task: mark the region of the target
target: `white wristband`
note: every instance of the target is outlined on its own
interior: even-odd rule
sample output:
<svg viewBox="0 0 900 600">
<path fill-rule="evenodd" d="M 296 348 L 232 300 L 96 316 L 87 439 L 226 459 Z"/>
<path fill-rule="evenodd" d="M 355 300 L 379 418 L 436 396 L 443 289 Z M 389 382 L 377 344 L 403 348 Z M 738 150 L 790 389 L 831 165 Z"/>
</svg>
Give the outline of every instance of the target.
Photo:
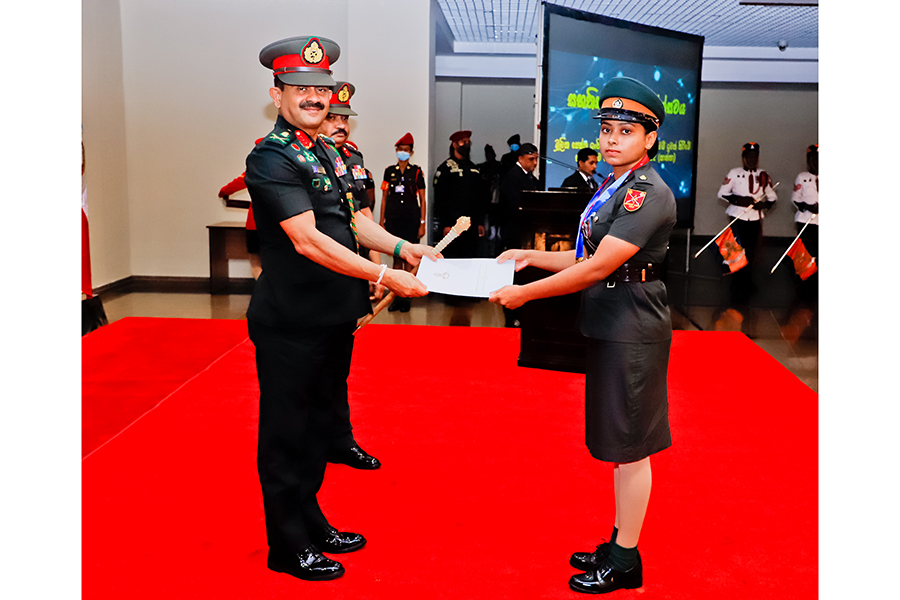
<svg viewBox="0 0 900 600">
<path fill-rule="evenodd" d="M 382 264 L 380 272 L 375 284 L 378 285 L 380 284 L 385 273 L 387 268 L 387 264 Z"/>
</svg>

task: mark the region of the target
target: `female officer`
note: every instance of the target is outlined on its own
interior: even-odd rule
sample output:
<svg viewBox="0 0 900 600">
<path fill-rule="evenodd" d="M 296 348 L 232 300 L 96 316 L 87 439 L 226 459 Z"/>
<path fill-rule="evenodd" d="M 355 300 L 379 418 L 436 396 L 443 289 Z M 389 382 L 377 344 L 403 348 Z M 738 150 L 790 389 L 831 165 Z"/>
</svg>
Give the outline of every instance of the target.
<svg viewBox="0 0 900 600">
<path fill-rule="evenodd" d="M 612 463 L 616 513 L 611 542 L 600 544 L 595 552 L 579 552 L 572 555 L 570 564 L 587 572 L 571 577 L 569 587 L 584 593 L 601 593 L 642 586 L 642 565 L 637 546 L 651 490 L 650 455 L 670 447 L 666 378 L 672 330 L 665 285 L 658 278 L 676 216 L 675 196 L 648 162 L 658 149 L 657 130 L 665 116 L 663 103 L 651 89 L 632 78 L 612 78 L 600 93 L 600 149 L 603 159 L 614 169 L 582 214 L 576 249 L 568 252 L 509 250 L 498 256 L 498 262 L 516 260 L 516 271 L 530 265 L 555 273 L 548 277 L 523 286 L 506 286 L 492 294 L 490 300 L 513 310 L 528 301 L 583 291 L 579 326 L 588 340 L 585 400 L 586 444 L 593 458 Z"/>
</svg>

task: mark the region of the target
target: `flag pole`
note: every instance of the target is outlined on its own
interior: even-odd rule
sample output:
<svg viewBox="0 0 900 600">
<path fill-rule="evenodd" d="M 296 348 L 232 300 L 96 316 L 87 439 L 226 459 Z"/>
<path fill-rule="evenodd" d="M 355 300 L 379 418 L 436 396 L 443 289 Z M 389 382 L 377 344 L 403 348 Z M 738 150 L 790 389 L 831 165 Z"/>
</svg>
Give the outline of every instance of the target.
<svg viewBox="0 0 900 600">
<path fill-rule="evenodd" d="M 770 274 L 774 273 L 775 269 L 777 268 L 793 246 L 797 241 L 800 237 L 812 219 L 816 215 L 811 214 L 801 230 L 778 261 L 773 267 L 770 272 Z"/>
<path fill-rule="evenodd" d="M 750 206 L 746 207 L 744 211 L 737 216 L 702 248 L 694 255 L 695 259 L 708 247 L 713 243 L 733 224 L 741 217 L 745 214 L 751 209 L 755 207 L 751 204 Z M 773 190 L 778 186 L 780 182 L 773 184 L 772 188 Z"/>
</svg>

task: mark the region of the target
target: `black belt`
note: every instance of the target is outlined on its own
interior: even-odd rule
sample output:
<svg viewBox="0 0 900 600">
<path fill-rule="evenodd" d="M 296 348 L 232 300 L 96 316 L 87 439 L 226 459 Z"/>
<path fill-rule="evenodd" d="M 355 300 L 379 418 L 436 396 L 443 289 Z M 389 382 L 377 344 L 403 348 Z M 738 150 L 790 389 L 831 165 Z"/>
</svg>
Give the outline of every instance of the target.
<svg viewBox="0 0 900 600">
<path fill-rule="evenodd" d="M 624 263 L 603 280 L 610 283 L 647 282 L 660 280 L 661 266 L 653 263 Z"/>
</svg>

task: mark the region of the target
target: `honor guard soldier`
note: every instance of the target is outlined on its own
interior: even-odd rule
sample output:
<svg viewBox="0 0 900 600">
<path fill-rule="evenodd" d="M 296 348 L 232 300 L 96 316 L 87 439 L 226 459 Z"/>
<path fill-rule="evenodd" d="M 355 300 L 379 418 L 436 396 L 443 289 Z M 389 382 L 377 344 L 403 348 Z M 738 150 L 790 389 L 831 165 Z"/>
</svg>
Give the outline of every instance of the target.
<svg viewBox="0 0 900 600">
<path fill-rule="evenodd" d="M 766 211 L 772 207 L 777 198 L 772 181 L 766 172 L 758 169 L 760 146 L 756 143 L 747 143 L 742 148 L 742 167 L 731 169 L 719 189 L 718 197 L 730 203 L 725 213 L 729 218 L 739 218 L 731 227 L 738 244 L 744 248 L 748 264 L 733 275 L 732 292 L 734 299 L 740 302 L 746 302 L 757 288 L 752 282 L 752 267 L 762 235 L 762 220 Z"/>
<path fill-rule="evenodd" d="M 583 291 L 579 323 L 580 332 L 588 339 L 585 387 L 585 441 L 593 458 L 614 464 L 615 519 L 610 542 L 601 543 L 594 552 L 575 552 L 569 559 L 570 565 L 586 572 L 570 578 L 569 587 L 578 592 L 597 594 L 642 586 L 642 561 L 637 547 L 651 491 L 650 456 L 671 446 L 667 396 L 667 371 L 672 332 L 666 289 L 660 273 L 676 218 L 676 206 L 673 193 L 651 165 L 658 148 L 657 130 L 665 118 L 664 104 L 651 89 L 634 78 L 612 78 L 599 94 L 600 152 L 613 171 L 582 212 L 579 222 L 576 251 L 507 250 L 497 261 L 515 260 L 517 270 L 530 265 L 554 274 L 524 286 L 506 286 L 491 294 L 491 301 L 513 310 L 529 301 Z"/>
<path fill-rule="evenodd" d="M 386 168 L 383 176 L 380 224 L 389 232 L 408 241 L 416 243 L 425 235 L 426 213 L 427 206 L 425 196 L 426 185 L 423 171 L 420 167 L 409 162 L 414 152 L 414 137 L 408 132 L 395 143 L 397 163 Z M 410 310 L 410 299 L 396 297 L 387 310 L 406 312 Z M 412 271 L 412 266 L 395 256 L 393 267 Z"/>
<path fill-rule="evenodd" d="M 362 548 L 367 540 L 360 534 L 339 531 L 330 525 L 319 505 L 316 495 L 323 482 L 332 435 L 336 403 L 345 395 L 357 320 L 372 311 L 367 295 L 367 281 L 383 282 L 400 296 L 420 296 L 428 292 L 412 274 L 377 265 L 357 254 L 360 243 L 380 251 L 395 250 L 414 265 L 424 256 L 435 259 L 434 249 L 401 241 L 368 219 L 356 217 L 352 181 L 342 157 L 318 135 L 335 87 L 330 68 L 340 55 L 340 47 L 330 39 L 303 35 L 274 42 L 261 50 L 258 60 L 274 74 L 275 82 L 269 93 L 279 113 L 274 129 L 253 149 L 246 161 L 245 182 L 251 197 L 259 237 L 262 271 L 256 283 L 247 313 L 249 336 L 256 349 L 256 364 L 260 391 L 257 465 L 262 492 L 270 569 L 307 580 L 333 579 L 344 574 L 343 566 L 322 553 L 348 553 Z"/>
<path fill-rule="evenodd" d="M 797 210 L 794 220 L 798 233 L 802 230 L 804 225 L 809 222 L 801 237 L 804 245 L 810 254 L 818 259 L 818 144 L 808 146 L 806 153 L 807 170 L 797 175 L 792 192 L 792 202 Z"/>
<path fill-rule="evenodd" d="M 451 134 L 450 157 L 439 166 L 434 177 L 434 207 L 441 231 L 441 236 L 446 236 L 459 217 L 468 216 L 473 224 L 478 224 L 477 229 L 470 228 L 462 233 L 445 251 L 446 258 L 472 258 L 476 256 L 478 245 L 478 238 L 484 235 L 484 218 L 487 207 L 489 188 L 475 164 L 470 160 L 471 146 L 471 131 L 463 130 Z"/>
</svg>

